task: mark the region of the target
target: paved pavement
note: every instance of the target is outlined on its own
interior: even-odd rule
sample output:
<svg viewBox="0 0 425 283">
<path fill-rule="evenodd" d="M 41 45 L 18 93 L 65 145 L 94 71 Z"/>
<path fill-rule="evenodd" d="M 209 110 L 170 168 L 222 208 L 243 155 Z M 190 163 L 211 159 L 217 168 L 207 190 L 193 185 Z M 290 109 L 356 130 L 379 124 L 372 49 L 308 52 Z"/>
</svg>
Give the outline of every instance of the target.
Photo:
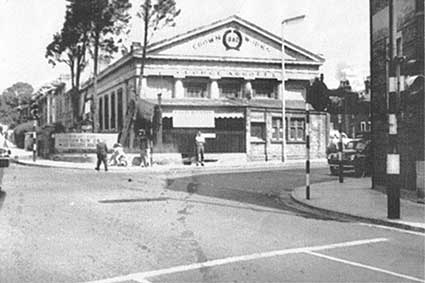
<svg viewBox="0 0 425 283">
<path fill-rule="evenodd" d="M 328 182 L 313 184 L 310 189 L 310 200 L 306 200 L 306 188 L 302 187 L 296 188 L 292 193 L 292 198 L 301 203 L 308 206 L 332 213 L 344 215 L 353 216 L 361 220 L 366 220 L 378 224 L 416 231 L 425 232 L 425 205 L 410 200 L 400 199 L 400 219 L 396 220 L 391 220 L 387 218 L 387 197 L 384 193 L 371 189 L 371 178 L 345 178 L 344 183 L 340 184 L 338 180 Z"/>
<path fill-rule="evenodd" d="M 344 183 L 340 184 L 337 180 L 330 182 L 315 184 L 311 185 L 311 194 L 310 200 L 306 200 L 305 195 L 305 187 L 296 188 L 292 193 L 292 198 L 299 203 L 334 214 L 346 215 L 377 224 L 421 232 L 425 232 L 425 205 L 402 199 L 400 203 L 401 219 L 397 220 L 391 220 L 387 218 L 387 200 L 386 195 L 381 192 L 371 189 L 371 183 L 370 178 L 346 178 Z M 200 167 L 183 165 L 159 165 L 147 168 L 135 166 L 125 167 L 110 167 L 110 172 L 164 173 L 168 172 L 179 173 L 183 175 L 224 173 L 226 172 L 264 170 L 291 168 L 299 167 L 304 165 L 304 161 L 291 161 L 284 164 L 280 162 L 272 162 L 228 163 L 218 163 L 208 164 L 204 167 Z M 94 164 L 90 163 L 77 163 L 48 160 L 38 158 L 36 162 L 32 162 L 32 153 L 18 148 L 12 148 L 12 158 L 17 164 L 45 167 L 56 167 L 78 169 L 94 169 Z M 325 160 L 312 160 L 312 167 L 321 167 L 325 166 Z"/>
<path fill-rule="evenodd" d="M 108 167 L 108 171 L 115 172 L 161 173 L 170 172 L 174 173 L 189 174 L 222 173 L 228 172 L 258 170 L 267 170 L 289 168 L 299 168 L 304 166 L 305 162 L 304 160 L 288 161 L 284 163 L 279 161 L 265 162 L 256 162 L 242 163 L 237 160 L 232 161 L 218 162 L 206 162 L 205 166 L 185 165 L 183 164 L 155 165 L 151 167 L 131 166 L 125 167 L 112 166 Z M 32 152 L 17 148 L 12 148 L 12 153 L 11 157 L 13 162 L 23 165 L 43 167 L 53 167 L 88 170 L 86 169 L 94 170 L 95 163 L 71 162 L 48 160 L 37 157 L 35 163 L 32 159 Z M 311 160 L 311 165 L 313 168 L 326 166 L 326 160 L 324 159 Z M 101 170 L 103 169 L 103 165 L 100 166 Z"/>
</svg>

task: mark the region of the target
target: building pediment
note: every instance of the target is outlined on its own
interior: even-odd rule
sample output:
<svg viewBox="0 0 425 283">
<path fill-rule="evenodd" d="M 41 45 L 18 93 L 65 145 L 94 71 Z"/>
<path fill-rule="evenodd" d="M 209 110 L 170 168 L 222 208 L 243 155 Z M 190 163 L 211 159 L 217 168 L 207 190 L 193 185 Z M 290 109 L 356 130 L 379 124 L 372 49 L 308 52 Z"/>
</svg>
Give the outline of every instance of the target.
<svg viewBox="0 0 425 283">
<path fill-rule="evenodd" d="M 163 41 L 150 45 L 148 49 L 148 56 L 159 57 L 217 59 L 253 61 L 267 61 L 280 62 L 281 58 L 281 39 L 278 37 L 236 16 L 202 27 Z M 319 56 L 289 42 L 285 41 L 285 59 L 289 61 L 295 61 L 322 64 L 324 60 Z"/>
</svg>

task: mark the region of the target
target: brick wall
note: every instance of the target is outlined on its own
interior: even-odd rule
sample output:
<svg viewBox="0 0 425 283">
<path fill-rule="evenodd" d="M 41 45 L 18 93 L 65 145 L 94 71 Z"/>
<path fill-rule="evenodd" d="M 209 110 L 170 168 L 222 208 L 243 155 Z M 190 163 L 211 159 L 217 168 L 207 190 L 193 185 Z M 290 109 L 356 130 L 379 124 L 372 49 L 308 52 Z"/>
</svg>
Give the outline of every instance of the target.
<svg viewBox="0 0 425 283">
<path fill-rule="evenodd" d="M 272 117 L 279 117 L 280 113 L 271 111 L 266 114 L 266 140 L 264 143 L 254 142 L 250 142 L 248 148 L 248 154 L 249 160 L 256 161 L 262 160 L 273 161 L 278 161 L 282 159 L 282 143 L 279 141 L 272 141 Z M 328 141 L 329 129 L 329 119 L 326 113 L 313 112 L 310 117 L 311 124 L 310 145 L 310 155 L 311 159 L 319 159 L 326 158 L 326 149 Z M 306 158 L 306 147 L 305 142 L 298 142 L 296 143 L 287 141 L 286 146 L 286 154 L 288 160 L 302 160 Z M 298 110 L 287 110 L 287 118 L 292 116 L 304 118 L 305 114 L 304 111 Z"/>
</svg>

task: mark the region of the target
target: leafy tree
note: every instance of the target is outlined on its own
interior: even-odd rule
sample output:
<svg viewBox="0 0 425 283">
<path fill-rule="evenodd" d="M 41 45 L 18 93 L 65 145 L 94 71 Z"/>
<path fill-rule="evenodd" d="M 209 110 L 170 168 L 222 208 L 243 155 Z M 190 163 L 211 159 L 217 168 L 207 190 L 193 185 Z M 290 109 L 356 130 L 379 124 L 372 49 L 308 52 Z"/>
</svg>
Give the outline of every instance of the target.
<svg viewBox="0 0 425 283">
<path fill-rule="evenodd" d="M 46 56 L 51 64 L 63 63 L 67 64 L 70 68 L 74 91 L 72 92 L 74 108 L 78 108 L 80 76 L 87 64 L 86 58 L 87 52 L 93 57 L 93 77 L 94 91 L 91 104 L 92 108 L 93 126 L 94 130 L 98 129 L 98 125 L 95 100 L 97 93 L 97 82 L 98 66 L 99 60 L 109 60 L 114 52 L 118 52 L 117 42 L 121 41 L 117 38 L 126 27 L 130 18 L 128 11 L 131 6 L 129 0 L 67 0 L 68 4 L 64 23 L 61 32 L 54 35 L 53 41 L 47 47 Z"/>
<path fill-rule="evenodd" d="M 19 121 L 20 115 L 19 110 L 19 106 L 23 104 L 29 104 L 33 93 L 33 88 L 30 84 L 23 82 L 17 82 L 10 87 L 4 90 L 0 98 L 0 123 L 8 125 L 12 128 L 18 124 L 24 121 Z"/>
<path fill-rule="evenodd" d="M 126 30 L 130 18 L 129 11 L 131 4 L 128 0 L 73 0 L 79 5 L 76 5 L 76 9 L 82 9 L 89 14 L 85 19 L 90 27 L 90 29 L 87 34 L 90 42 L 91 51 L 90 49 L 93 60 L 93 93 L 91 106 L 91 110 L 93 122 L 93 128 L 95 131 L 99 128 L 98 113 L 95 99 L 97 95 L 97 80 L 99 59 L 109 59 L 111 55 L 119 50 L 117 45 L 121 40 L 116 38 Z M 101 56 L 101 51 L 104 54 Z"/>
<path fill-rule="evenodd" d="M 81 75 L 87 64 L 86 55 L 89 42 L 87 36 L 87 32 L 89 29 L 87 22 L 82 20 L 88 13 L 84 11 L 77 11 L 75 8 L 75 0 L 68 0 L 65 19 L 61 32 L 54 35 L 51 43 L 46 48 L 46 52 L 45 56 L 48 60 L 48 62 L 54 66 L 59 63 L 63 63 L 69 66 L 71 78 L 71 85 L 72 89 L 71 98 L 74 117 L 79 121 L 81 116 L 79 102 L 80 98 L 79 93 L 80 81 Z"/>
<path fill-rule="evenodd" d="M 142 52 L 141 69 L 140 67 L 139 83 L 136 90 L 131 93 L 130 102 L 126 114 L 126 120 L 120 136 L 121 136 L 120 142 L 124 145 L 128 146 L 132 138 L 132 134 L 134 134 L 134 122 L 136 118 L 137 111 L 137 107 L 134 107 L 137 103 L 139 95 L 143 92 L 142 87 L 142 83 L 144 76 L 144 71 L 146 60 L 146 54 L 149 43 L 156 31 L 157 31 L 167 26 L 174 26 L 175 24 L 174 19 L 180 14 L 181 10 L 177 8 L 175 0 L 159 0 L 155 1 L 149 0 L 144 0 L 139 9 L 137 15 L 142 21 L 144 33 L 143 34 Z"/>
</svg>

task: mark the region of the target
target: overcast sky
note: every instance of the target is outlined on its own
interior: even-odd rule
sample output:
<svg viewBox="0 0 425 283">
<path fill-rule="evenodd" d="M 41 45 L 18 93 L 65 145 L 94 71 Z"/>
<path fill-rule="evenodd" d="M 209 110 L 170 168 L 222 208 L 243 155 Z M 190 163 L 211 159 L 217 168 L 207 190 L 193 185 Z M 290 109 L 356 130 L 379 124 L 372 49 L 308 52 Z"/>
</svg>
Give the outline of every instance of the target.
<svg viewBox="0 0 425 283">
<path fill-rule="evenodd" d="M 232 1 L 222 0 L 176 0 L 178 6 L 182 11 L 180 15 L 176 20 L 177 26 L 170 33 L 182 32 L 236 14 L 245 19 L 280 36 L 280 23 L 283 19 L 303 14 L 308 17 L 302 22 L 288 26 L 286 39 L 325 57 L 326 62 L 322 68 L 325 77 L 325 81 L 330 88 L 337 87 L 342 74 L 346 74 L 352 85 L 357 89 L 361 89 L 363 80 L 369 73 L 369 0 L 236 0 Z M 65 0 L 0 0 L 0 93 L 17 81 L 27 82 L 38 88 L 44 83 L 54 80 L 62 73 L 68 73 L 66 66 L 59 66 L 52 68 L 44 57 L 46 47 L 55 32 L 60 31 L 63 22 L 66 4 Z M 130 37 L 129 41 L 142 41 L 136 18 L 133 24 L 133 31 Z"/>
</svg>

